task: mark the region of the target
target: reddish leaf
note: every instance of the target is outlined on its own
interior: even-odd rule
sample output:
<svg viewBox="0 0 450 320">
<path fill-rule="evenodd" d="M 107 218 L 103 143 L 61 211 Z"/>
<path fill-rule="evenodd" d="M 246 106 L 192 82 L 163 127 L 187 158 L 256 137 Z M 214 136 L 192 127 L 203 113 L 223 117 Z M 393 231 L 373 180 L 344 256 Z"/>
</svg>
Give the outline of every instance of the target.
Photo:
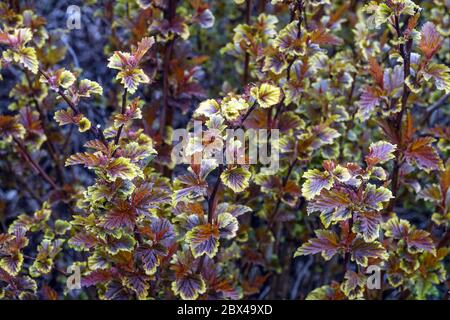
<svg viewBox="0 0 450 320">
<path fill-rule="evenodd" d="M 419 43 L 419 49 L 423 52 L 427 59 L 431 59 L 434 54 L 440 49 L 443 40 L 441 36 L 437 30 L 434 24 L 430 22 L 426 22 L 423 26 L 421 32 L 421 39 Z"/>
</svg>

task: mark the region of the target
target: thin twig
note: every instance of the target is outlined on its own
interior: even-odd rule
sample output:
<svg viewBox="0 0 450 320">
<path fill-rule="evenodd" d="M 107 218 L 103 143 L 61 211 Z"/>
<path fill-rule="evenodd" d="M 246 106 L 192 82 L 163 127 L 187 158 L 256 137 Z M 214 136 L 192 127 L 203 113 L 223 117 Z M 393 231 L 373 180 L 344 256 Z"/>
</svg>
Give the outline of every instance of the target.
<svg viewBox="0 0 450 320">
<path fill-rule="evenodd" d="M 53 180 L 48 176 L 40 165 L 36 162 L 33 159 L 26 149 L 26 148 L 20 140 L 16 138 L 13 138 L 14 142 L 15 142 L 19 149 L 19 150 L 29 165 L 33 168 L 51 185 L 53 189 L 58 190 L 59 188 Z"/>
<path fill-rule="evenodd" d="M 77 115 L 82 114 L 82 113 L 74 103 L 67 97 L 63 91 L 63 88 L 59 87 L 56 91 L 72 110 L 76 116 Z M 102 131 L 99 126 L 91 126 L 89 130 L 96 138 L 100 139 L 105 146 L 108 147 L 108 144 L 104 136 Z M 48 75 L 39 68 L 38 71 L 50 84 L 50 79 Z"/>
<path fill-rule="evenodd" d="M 122 102 L 121 113 L 122 115 L 125 114 L 126 110 L 127 92 L 127 90 L 126 87 L 122 95 Z M 123 130 L 124 124 L 122 124 L 119 128 L 118 130 L 114 141 L 117 146 L 119 143 L 120 138 L 122 130 Z"/>
<path fill-rule="evenodd" d="M 250 59 L 250 55 L 246 50 L 244 60 L 244 67 L 243 82 L 243 86 L 247 85 L 249 80 L 249 69 Z M 252 2 L 251 0 L 246 0 L 245 19 L 247 25 L 250 25 Z"/>
</svg>

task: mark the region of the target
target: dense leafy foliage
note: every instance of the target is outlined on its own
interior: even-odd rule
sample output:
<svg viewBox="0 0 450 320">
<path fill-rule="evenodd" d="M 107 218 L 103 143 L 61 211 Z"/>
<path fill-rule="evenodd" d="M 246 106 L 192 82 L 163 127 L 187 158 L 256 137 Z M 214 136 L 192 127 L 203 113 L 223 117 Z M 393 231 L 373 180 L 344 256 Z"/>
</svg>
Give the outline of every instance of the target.
<svg viewBox="0 0 450 320">
<path fill-rule="evenodd" d="M 238 1 L 174 0 L 122 0 L 118 1 L 84 1 L 83 12 L 102 23 L 107 33 L 98 32 L 100 51 L 90 38 L 79 51 L 92 59 L 80 65 L 75 51 L 66 40 L 77 33 L 91 37 L 88 25 L 81 30 L 52 29 L 43 9 L 18 1 L 5 1 L 0 4 L 1 92 L 0 143 L 0 299 L 233 299 L 252 298 L 326 299 L 448 299 L 448 229 L 450 221 L 450 67 L 449 1 L 375 0 L 371 1 L 247 0 Z M 250 145 L 229 142 L 229 130 L 245 130 L 245 141 L 257 140 L 279 156 L 278 167 L 252 162 L 245 155 Z M 176 128 L 188 131 L 181 165 L 172 155 Z M 366 287 L 373 266 L 381 269 L 379 289 Z M 223 163 L 203 156 L 223 152 L 239 161 Z M 248 129 L 265 129 L 268 136 L 251 137 Z M 79 287 L 69 287 L 75 273 L 79 272 Z"/>
</svg>

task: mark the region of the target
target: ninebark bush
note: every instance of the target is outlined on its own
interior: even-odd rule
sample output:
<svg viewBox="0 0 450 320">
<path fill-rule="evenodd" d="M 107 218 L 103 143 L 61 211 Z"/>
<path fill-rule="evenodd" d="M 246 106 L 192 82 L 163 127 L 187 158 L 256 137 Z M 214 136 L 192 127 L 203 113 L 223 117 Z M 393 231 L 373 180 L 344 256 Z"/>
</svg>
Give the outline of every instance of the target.
<svg viewBox="0 0 450 320">
<path fill-rule="evenodd" d="M 88 25 L 79 30 L 51 29 L 41 6 L 13 0 L 0 3 L 1 92 L 0 139 L 0 298 L 7 299 L 346 299 L 448 299 L 448 246 L 450 167 L 449 95 L 450 81 L 449 1 L 398 0 L 375 1 L 243 0 L 230 1 L 180 0 L 88 2 L 81 7 L 93 21 L 101 21 L 107 32 L 95 34 L 101 43 L 78 39 L 76 51 L 66 41 L 76 34 L 91 37 Z M 261 163 L 223 164 L 211 159 L 191 160 L 213 150 L 236 154 L 249 151 L 247 145 L 233 144 L 229 150 L 227 129 L 278 129 L 276 144 L 280 166 L 270 171 Z M 188 164 L 177 164 L 171 155 L 175 128 L 190 131 L 184 154 Z M 366 287 L 374 266 L 380 270 L 380 288 Z M 81 69 L 76 53 L 94 56 L 99 65 L 88 63 Z M 201 121 L 202 139 L 196 139 L 194 121 Z M 80 283 L 73 282 L 78 271 Z"/>
</svg>

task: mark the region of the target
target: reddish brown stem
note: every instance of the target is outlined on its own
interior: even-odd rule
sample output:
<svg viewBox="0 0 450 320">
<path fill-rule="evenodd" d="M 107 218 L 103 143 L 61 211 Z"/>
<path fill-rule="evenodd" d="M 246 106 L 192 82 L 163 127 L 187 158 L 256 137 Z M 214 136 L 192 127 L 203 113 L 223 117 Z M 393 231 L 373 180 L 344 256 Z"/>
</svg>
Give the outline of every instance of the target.
<svg viewBox="0 0 450 320">
<path fill-rule="evenodd" d="M 208 215 L 207 217 L 208 223 L 212 224 L 214 220 L 215 216 L 215 211 L 218 192 L 221 184 L 221 180 L 220 176 L 223 171 L 223 165 L 219 165 L 217 176 L 213 189 L 210 196 L 208 198 Z M 238 126 L 234 127 L 234 129 L 241 128 L 248 117 L 255 108 L 257 103 L 254 103 L 248 110 L 241 120 Z M 203 267 L 205 256 L 204 254 L 200 259 L 196 272 L 200 273 Z M 225 154 L 226 148 L 224 145 L 222 154 Z"/>
<path fill-rule="evenodd" d="M 38 101 L 34 95 L 33 90 L 32 82 L 28 73 L 26 70 L 23 70 L 31 93 L 31 98 L 37 110 L 39 115 L 39 119 L 41 122 L 44 134 L 46 138 L 46 144 L 48 152 L 55 164 L 60 182 L 64 182 L 64 175 L 60 160 L 57 154 L 56 149 L 53 143 L 50 138 L 50 134 L 47 127 L 47 122 L 43 110 L 42 110 Z"/>
<path fill-rule="evenodd" d="M 64 94 L 63 89 L 64 88 L 59 87 L 57 91 L 57 92 L 61 97 L 73 111 L 75 115 L 77 115 L 82 114 L 76 105 Z M 105 146 L 109 146 L 100 128 L 95 126 L 91 126 L 89 130 L 96 138 L 100 139 Z M 51 81 L 48 75 L 40 69 L 38 69 L 38 71 L 47 81 Z"/>
<path fill-rule="evenodd" d="M 164 132 L 167 120 L 167 115 L 169 107 L 169 96 L 170 92 L 169 84 L 170 66 L 175 39 L 175 38 L 168 40 L 165 46 L 164 52 L 163 63 L 163 103 L 161 107 L 160 114 L 159 136 L 163 141 Z M 169 0 L 167 10 L 164 11 L 164 16 L 165 20 L 171 21 L 175 17 L 176 13 L 177 0 Z"/>
<path fill-rule="evenodd" d="M 122 95 L 122 99 L 121 114 L 125 114 L 126 110 L 127 92 L 127 90 L 126 87 Z M 119 128 L 115 137 L 115 139 L 114 141 L 116 145 L 118 145 L 123 128 L 124 125 L 122 124 Z"/>
<path fill-rule="evenodd" d="M 33 168 L 51 185 L 53 189 L 58 190 L 59 188 L 56 184 L 47 174 L 40 165 L 36 162 L 34 160 L 28 152 L 26 148 L 20 140 L 16 138 L 13 138 L 13 139 L 17 146 L 20 152 L 25 159 L 28 164 Z"/>
<path fill-rule="evenodd" d="M 250 58 L 250 54 L 246 51 L 244 59 L 244 65 L 243 82 L 243 86 L 247 85 L 249 80 L 249 70 Z M 250 25 L 251 12 L 252 6 L 252 0 L 246 0 L 245 19 L 246 25 Z"/>
<path fill-rule="evenodd" d="M 390 202 L 387 208 L 387 212 L 392 211 L 395 207 L 397 199 L 399 184 L 399 175 L 401 164 L 401 148 L 403 143 L 402 138 L 402 130 L 403 116 L 406 111 L 407 107 L 407 103 L 410 92 L 408 85 L 407 86 L 406 81 L 410 74 L 410 57 L 412 44 L 412 40 L 410 38 L 405 44 L 401 43 L 399 46 L 399 50 L 401 55 L 403 59 L 404 79 L 403 92 L 401 102 L 401 109 L 400 111 L 394 120 L 394 126 L 397 131 L 399 139 L 399 145 L 397 149 L 396 156 L 394 160 L 394 165 L 392 174 L 391 179 L 391 186 L 393 197 Z M 396 15 L 394 18 L 394 25 L 398 38 L 401 38 L 403 35 L 399 23 L 399 17 Z"/>
</svg>

